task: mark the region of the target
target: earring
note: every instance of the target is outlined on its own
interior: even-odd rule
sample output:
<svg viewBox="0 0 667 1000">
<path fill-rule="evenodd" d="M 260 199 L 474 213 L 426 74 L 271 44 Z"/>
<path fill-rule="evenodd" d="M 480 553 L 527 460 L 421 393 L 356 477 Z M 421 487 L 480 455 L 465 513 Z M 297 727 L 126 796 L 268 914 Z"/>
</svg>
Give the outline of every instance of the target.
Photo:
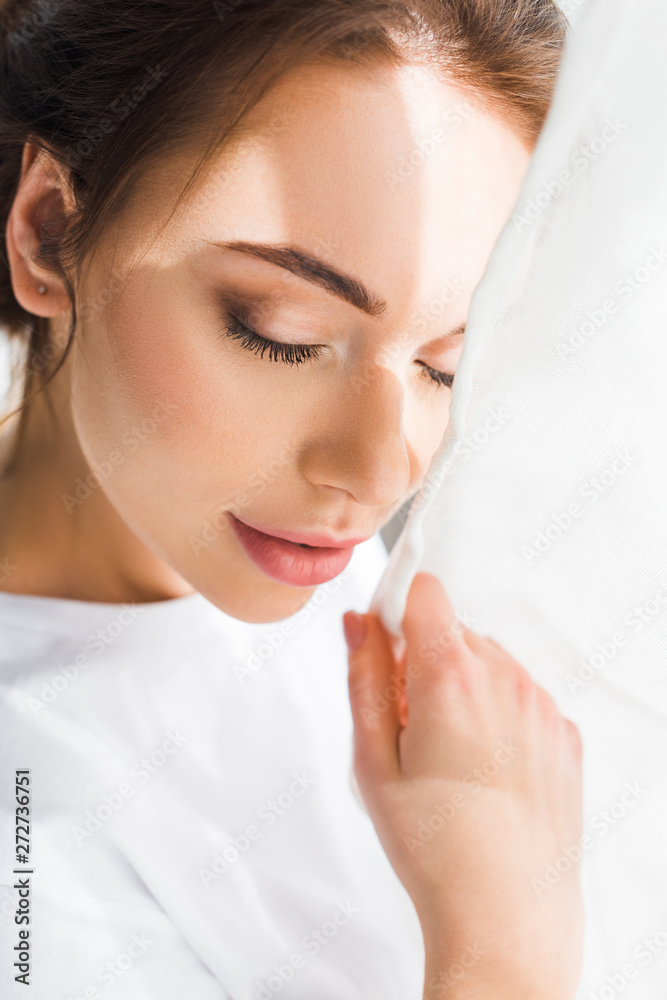
<svg viewBox="0 0 667 1000">
<path fill-rule="evenodd" d="M 37 288 L 38 293 L 41 295 L 45 294 L 47 292 L 47 288 L 45 284 L 40 284 Z"/>
</svg>

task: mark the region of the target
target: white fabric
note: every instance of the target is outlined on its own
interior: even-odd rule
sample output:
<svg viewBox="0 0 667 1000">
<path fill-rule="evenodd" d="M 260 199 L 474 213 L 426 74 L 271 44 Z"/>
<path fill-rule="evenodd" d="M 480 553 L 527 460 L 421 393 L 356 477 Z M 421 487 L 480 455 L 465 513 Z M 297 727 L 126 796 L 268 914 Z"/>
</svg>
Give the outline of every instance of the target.
<svg viewBox="0 0 667 1000">
<path fill-rule="evenodd" d="M 564 714 L 579 724 L 585 743 L 585 840 L 583 848 L 587 919 L 586 966 L 579 996 L 584 1000 L 664 1000 L 667 995 L 667 402 L 667 120 L 665 116 L 667 7 L 658 0 L 589 0 L 570 41 L 555 102 L 512 217 L 499 240 L 473 302 L 464 351 L 453 394 L 450 426 L 373 603 L 397 632 L 408 587 L 417 567 L 439 574 L 458 610 L 473 619 L 472 629 L 500 641 L 553 694 Z M 553 860 L 566 869 L 567 855 Z"/>
<path fill-rule="evenodd" d="M 351 790 L 351 721 L 347 691 L 347 659 L 340 617 L 349 608 L 365 609 L 386 562 L 386 551 L 378 536 L 359 547 L 342 575 L 319 588 L 307 606 L 291 618 L 273 625 L 251 625 L 229 618 L 199 595 L 134 608 L 0 593 L 0 742 L 1 746 L 0 997 L 64 1000 L 77 997 L 137 1000 L 314 1000 L 418 1000 L 423 981 L 423 944 L 412 904 L 385 857 L 370 820 Z M 32 770 L 32 978 L 29 990 L 15 982 L 8 954 L 19 939 L 13 917 L 14 769 Z M 237 846 L 216 866 L 213 859 L 233 842 Z"/>
</svg>

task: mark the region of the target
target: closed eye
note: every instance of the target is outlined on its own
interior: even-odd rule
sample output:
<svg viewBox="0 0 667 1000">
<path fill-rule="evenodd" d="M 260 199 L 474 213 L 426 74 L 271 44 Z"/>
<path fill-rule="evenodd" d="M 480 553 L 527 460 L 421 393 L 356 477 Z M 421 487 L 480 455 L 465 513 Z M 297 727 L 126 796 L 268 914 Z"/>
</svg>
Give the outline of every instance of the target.
<svg viewBox="0 0 667 1000">
<path fill-rule="evenodd" d="M 452 387 L 455 375 L 450 373 L 441 372 L 432 368 L 432 367 L 421 361 L 415 362 L 420 365 L 422 370 L 422 374 L 430 380 L 440 386 Z"/>
<path fill-rule="evenodd" d="M 230 315 L 225 331 L 227 336 L 239 340 L 242 348 L 263 358 L 267 352 L 269 360 L 294 365 L 299 365 L 309 360 L 313 360 L 319 356 L 321 349 L 320 345 L 308 345 L 278 342 L 269 339 L 262 336 L 235 317 Z"/>
<path fill-rule="evenodd" d="M 317 359 L 321 355 L 322 345 L 306 345 L 274 341 L 261 335 L 231 314 L 223 332 L 231 338 L 238 340 L 243 349 L 262 358 L 267 354 L 269 360 L 297 366 L 311 360 Z M 417 361 L 423 375 L 432 383 L 441 386 L 452 387 L 454 379 L 454 374 L 439 371 L 421 361 Z"/>
</svg>

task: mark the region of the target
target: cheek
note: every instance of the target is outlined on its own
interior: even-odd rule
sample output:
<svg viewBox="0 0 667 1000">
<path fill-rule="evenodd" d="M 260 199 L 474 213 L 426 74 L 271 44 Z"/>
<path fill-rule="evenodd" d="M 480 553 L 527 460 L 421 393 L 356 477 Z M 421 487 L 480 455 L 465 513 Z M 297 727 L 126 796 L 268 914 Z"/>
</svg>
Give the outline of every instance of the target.
<svg viewBox="0 0 667 1000">
<path fill-rule="evenodd" d="M 114 472 L 103 484 L 106 494 L 127 520 L 150 517 L 157 524 L 168 520 L 173 527 L 195 523 L 215 507 L 242 493 L 249 479 L 284 451 L 291 427 L 288 419 L 268 420 L 266 414 L 280 402 L 270 398 L 270 379 L 259 394 L 251 380 L 239 376 L 238 366 L 229 365 L 216 321 L 174 275 L 164 268 L 127 284 L 99 318 L 82 330 L 74 360 L 73 394 L 76 424 L 86 459 L 93 468 L 115 455 Z"/>
<path fill-rule="evenodd" d="M 419 467 L 425 473 L 440 444 L 448 424 L 451 398 L 451 392 L 448 388 L 432 389 L 427 385 L 425 390 L 420 389 L 412 393 L 406 393 L 404 415 L 404 431 L 407 444 L 417 460 Z"/>
</svg>

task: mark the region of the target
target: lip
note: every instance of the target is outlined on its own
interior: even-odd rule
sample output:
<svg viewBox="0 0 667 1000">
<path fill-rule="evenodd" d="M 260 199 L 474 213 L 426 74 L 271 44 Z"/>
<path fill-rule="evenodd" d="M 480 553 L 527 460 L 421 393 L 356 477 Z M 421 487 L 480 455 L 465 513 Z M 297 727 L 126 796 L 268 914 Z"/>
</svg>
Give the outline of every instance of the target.
<svg viewBox="0 0 667 1000">
<path fill-rule="evenodd" d="M 271 531 L 259 525 L 241 521 L 229 512 L 230 519 L 253 529 L 272 538 L 281 539 L 298 544 L 303 544 L 320 548 L 352 548 L 373 536 L 360 536 L 341 540 L 337 540 L 323 533 L 311 532 L 292 532 L 287 530 Z"/>
<path fill-rule="evenodd" d="M 339 540 L 334 540 L 325 535 L 317 533 L 299 533 L 283 531 L 278 535 L 264 531 L 237 518 L 228 511 L 230 524 L 238 541 L 246 554 L 255 565 L 274 580 L 298 587 L 314 586 L 332 579 L 343 571 L 352 557 L 355 545 L 367 540 L 367 537 Z"/>
</svg>

